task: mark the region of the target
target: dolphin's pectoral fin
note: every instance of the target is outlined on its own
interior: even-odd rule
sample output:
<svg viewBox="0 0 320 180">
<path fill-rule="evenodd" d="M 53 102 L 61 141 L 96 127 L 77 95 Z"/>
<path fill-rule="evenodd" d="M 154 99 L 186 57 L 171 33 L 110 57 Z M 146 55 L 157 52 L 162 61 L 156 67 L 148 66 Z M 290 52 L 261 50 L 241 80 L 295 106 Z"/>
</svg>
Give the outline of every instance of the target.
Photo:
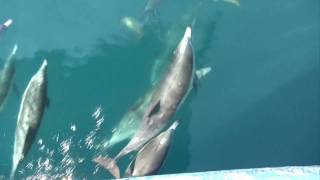
<svg viewBox="0 0 320 180">
<path fill-rule="evenodd" d="M 149 118 L 156 114 L 160 111 L 160 101 L 161 100 L 157 101 L 158 102 L 154 104 L 150 110 L 148 116 L 147 117 Z"/>
<path fill-rule="evenodd" d="M 195 90 L 196 93 L 198 88 L 198 87 L 200 84 L 200 80 L 201 80 L 211 72 L 212 68 L 209 66 L 207 67 L 206 67 L 196 70 L 194 77 L 193 83 L 192 85 Z"/>
<path fill-rule="evenodd" d="M 209 74 L 207 73 L 210 73 L 212 69 L 212 67 L 209 66 L 199 69 L 196 70 L 195 75 L 197 79 L 201 79 L 206 76 Z"/>
</svg>

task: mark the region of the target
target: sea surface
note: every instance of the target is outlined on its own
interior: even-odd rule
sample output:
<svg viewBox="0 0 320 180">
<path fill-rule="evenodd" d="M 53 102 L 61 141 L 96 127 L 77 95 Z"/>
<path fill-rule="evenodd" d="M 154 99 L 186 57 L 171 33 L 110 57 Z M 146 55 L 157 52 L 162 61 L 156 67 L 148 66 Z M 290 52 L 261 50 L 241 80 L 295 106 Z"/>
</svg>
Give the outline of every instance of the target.
<svg viewBox="0 0 320 180">
<path fill-rule="evenodd" d="M 9 18 L 13 19 L 13 24 L 0 38 L 0 70 L 14 45 L 18 44 L 16 71 L 14 82 L 16 91 L 11 90 L 0 114 L 0 179 L 7 179 L 10 175 L 16 124 L 22 94 L 32 76 L 40 66 L 44 58 L 48 58 L 48 92 L 51 104 L 46 110 L 36 138 L 31 149 L 17 171 L 17 178 L 48 177 L 56 178 L 89 179 L 112 178 L 110 174 L 91 160 L 95 157 L 107 155 L 114 157 L 127 141 L 120 142 L 109 148 L 101 148 L 101 144 L 112 135 L 120 120 L 131 107 L 153 87 L 154 79 L 160 79 L 170 61 L 175 48 L 188 25 L 192 26 L 192 38 L 197 68 L 211 67 L 212 71 L 195 83 L 195 87 L 168 125 L 178 119 L 180 123 L 173 137 L 171 147 L 159 174 L 266 167 L 314 165 L 320 164 L 320 0 L 287 0 L 267 1 L 241 0 L 239 5 L 221 0 L 188 0 L 162 0 L 150 13 L 146 13 L 145 8 L 148 0 L 14 0 L 0 0 L 0 23 L 5 22 Z M 138 32 L 125 26 L 123 17 L 132 17 L 140 24 Z M 123 172 L 134 155 L 129 155 L 118 162 Z"/>
</svg>

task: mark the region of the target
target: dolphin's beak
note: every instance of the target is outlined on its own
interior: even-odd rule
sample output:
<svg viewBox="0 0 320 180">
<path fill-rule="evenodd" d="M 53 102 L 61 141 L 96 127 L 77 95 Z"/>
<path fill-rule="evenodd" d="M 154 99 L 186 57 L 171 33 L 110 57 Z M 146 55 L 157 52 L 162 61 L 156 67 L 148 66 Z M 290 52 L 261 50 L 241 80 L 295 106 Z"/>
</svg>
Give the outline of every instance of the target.
<svg viewBox="0 0 320 180">
<path fill-rule="evenodd" d="M 40 71 L 46 70 L 48 64 L 47 59 L 44 59 L 44 60 L 40 68 Z"/>
<path fill-rule="evenodd" d="M 185 31 L 185 33 L 180 43 L 179 48 L 179 53 L 184 53 L 184 52 L 191 41 L 192 32 L 191 27 L 188 26 Z"/>
<path fill-rule="evenodd" d="M 4 24 L 4 26 L 9 27 L 13 22 L 13 20 L 12 19 L 8 19 Z"/>
<path fill-rule="evenodd" d="M 192 30 L 191 27 L 188 26 L 186 29 L 183 39 L 188 39 L 190 42 L 192 34 Z"/>
<path fill-rule="evenodd" d="M 15 55 L 13 54 L 16 54 L 17 49 L 18 51 L 18 46 L 19 45 L 15 44 L 13 49 L 11 53 L 11 54 Z"/>
</svg>

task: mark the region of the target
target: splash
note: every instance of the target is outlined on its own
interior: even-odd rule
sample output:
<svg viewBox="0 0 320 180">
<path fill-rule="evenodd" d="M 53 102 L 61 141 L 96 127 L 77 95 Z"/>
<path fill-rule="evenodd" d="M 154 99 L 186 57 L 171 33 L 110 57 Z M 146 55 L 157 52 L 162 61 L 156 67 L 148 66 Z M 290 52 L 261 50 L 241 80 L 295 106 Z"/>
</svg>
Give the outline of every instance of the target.
<svg viewBox="0 0 320 180">
<path fill-rule="evenodd" d="M 101 129 L 101 125 L 103 124 L 104 120 L 103 109 L 99 106 L 96 110 L 92 115 L 92 119 L 93 117 L 96 121 L 95 129 L 94 129 L 91 131 L 89 133 L 86 137 L 85 140 L 85 144 L 87 148 L 87 149 L 91 149 L 95 147 L 98 148 L 100 147 L 97 145 L 95 146 L 97 139 L 97 134 L 100 129 Z"/>
<path fill-rule="evenodd" d="M 36 149 L 39 152 L 34 154 L 41 154 L 36 160 L 31 160 L 22 168 L 17 172 L 21 175 L 30 175 L 26 177 L 27 180 L 38 179 L 63 179 L 68 180 L 75 179 L 76 169 L 79 164 L 87 163 L 91 163 L 91 157 L 88 157 L 88 152 L 95 154 L 95 149 L 93 147 L 97 146 L 96 142 L 97 140 L 97 135 L 103 124 L 104 120 L 103 110 L 102 107 L 97 107 L 91 116 L 95 121 L 95 125 L 89 133 L 82 136 L 78 134 L 76 130 L 77 124 L 72 123 L 69 128 L 69 132 L 59 133 L 52 136 L 52 138 L 47 139 L 41 138 L 35 143 Z M 84 154 L 78 152 L 83 149 L 85 150 L 86 154 Z M 96 168 L 92 173 L 93 175 L 99 170 Z M 0 180 L 5 178 L 0 175 Z M 59 147 L 57 149 L 53 147 Z M 84 179 L 87 177 L 83 177 Z"/>
</svg>

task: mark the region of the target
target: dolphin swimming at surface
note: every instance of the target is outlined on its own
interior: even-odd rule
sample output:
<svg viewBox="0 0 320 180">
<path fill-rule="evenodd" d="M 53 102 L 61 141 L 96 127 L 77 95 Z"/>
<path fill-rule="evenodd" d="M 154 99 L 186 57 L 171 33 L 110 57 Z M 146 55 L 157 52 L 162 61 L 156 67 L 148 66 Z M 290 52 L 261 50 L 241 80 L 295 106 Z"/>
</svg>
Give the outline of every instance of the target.
<svg viewBox="0 0 320 180">
<path fill-rule="evenodd" d="M 165 127 L 167 123 L 185 99 L 193 84 L 194 73 L 195 66 L 193 48 L 191 42 L 191 28 L 187 27 L 183 37 L 175 51 L 171 64 L 167 72 L 157 87 L 156 91 L 153 93 L 150 104 L 136 133 L 126 146 L 119 152 L 117 156 L 113 159 L 107 157 L 105 161 L 106 167 L 110 172 L 112 174 L 116 174 L 117 169 L 119 169 L 116 162 L 119 158 L 139 149 L 143 145 L 160 132 Z"/>
<path fill-rule="evenodd" d="M 7 59 L 4 64 L 4 66 L 2 70 L 0 70 L 0 111 L 2 110 L 11 87 L 12 87 L 13 79 L 14 79 L 15 71 L 16 54 L 18 47 L 19 46 L 15 45 Z"/>
<path fill-rule="evenodd" d="M 170 62 L 169 60 L 170 56 L 176 45 L 179 41 L 182 33 L 185 31 L 185 27 L 191 24 L 194 26 L 198 15 L 202 8 L 204 4 L 203 2 L 199 2 L 185 13 L 178 24 L 173 25 L 168 31 L 164 39 L 165 49 L 163 53 L 154 61 L 154 65 L 152 66 L 150 79 L 152 87 L 146 94 L 146 95 L 140 98 L 137 103 L 132 106 L 129 110 L 121 119 L 119 124 L 115 128 L 111 138 L 108 140 L 103 142 L 103 147 L 105 148 L 110 147 L 133 136 L 139 126 L 144 112 L 150 101 L 152 93 L 155 89 L 157 85 L 164 75 L 167 67 Z M 196 70 L 196 75 L 198 80 L 201 79 L 209 73 L 212 67 L 206 67 L 204 68 Z M 145 11 L 155 10 L 161 1 L 155 0 L 149 0 L 145 8 Z M 132 17 L 125 17 L 123 20 L 127 21 L 129 27 L 137 24 L 128 19 Z M 134 27 L 138 29 L 141 27 Z M 135 19 L 132 20 L 136 21 Z"/>
<path fill-rule="evenodd" d="M 199 12 L 201 12 L 202 8 L 204 4 L 201 0 L 196 5 L 186 11 L 181 18 L 179 22 L 171 26 L 165 35 L 163 39 L 166 48 L 165 49 L 161 55 L 156 59 L 155 60 L 155 64 L 152 69 L 150 78 L 152 85 L 156 85 L 161 79 L 162 78 L 158 78 L 162 76 L 167 68 L 168 64 L 170 64 L 170 61 L 166 60 L 171 56 L 172 51 L 176 48 L 176 44 L 179 43 L 181 34 L 185 31 L 185 27 L 191 25 L 191 29 L 195 25 Z"/>
<path fill-rule="evenodd" d="M 167 130 L 161 133 L 150 141 L 140 149 L 135 158 L 129 165 L 125 173 L 126 177 L 146 176 L 151 175 L 157 174 L 161 167 L 167 155 L 170 146 L 171 140 L 171 138 L 178 125 L 178 121 L 175 121 Z"/>
<path fill-rule="evenodd" d="M 179 123 L 176 120 L 167 130 L 161 133 L 152 139 L 140 149 L 135 158 L 131 162 L 128 167 L 125 173 L 125 177 L 140 176 L 144 176 L 157 174 L 163 163 L 165 159 L 170 146 L 171 138 L 173 134 Z M 108 168 L 108 160 L 102 157 L 97 157 L 94 161 L 104 167 Z M 115 178 L 120 178 L 120 169 L 116 169 L 113 174 Z"/>
<path fill-rule="evenodd" d="M 15 173 L 20 163 L 25 157 L 30 149 L 32 145 L 38 130 L 41 123 L 41 120 L 45 110 L 45 107 L 49 105 L 49 102 L 47 92 L 48 81 L 47 78 L 47 60 L 45 59 L 42 64 L 38 71 L 33 76 L 29 82 L 23 94 L 18 115 L 15 136 L 12 166 L 11 179 L 14 178 Z"/>
</svg>

